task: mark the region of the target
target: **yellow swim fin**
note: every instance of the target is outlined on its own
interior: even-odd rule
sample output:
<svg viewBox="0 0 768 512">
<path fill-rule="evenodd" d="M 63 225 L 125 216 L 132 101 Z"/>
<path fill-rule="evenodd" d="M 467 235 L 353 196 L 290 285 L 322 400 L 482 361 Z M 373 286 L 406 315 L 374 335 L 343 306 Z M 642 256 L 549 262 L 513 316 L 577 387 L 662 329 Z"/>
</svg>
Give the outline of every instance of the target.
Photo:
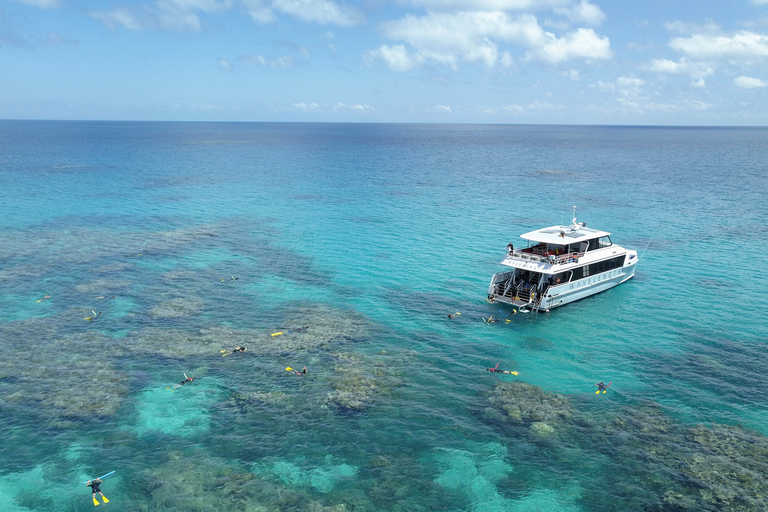
<svg viewBox="0 0 768 512">
<path fill-rule="evenodd" d="M 600 392 L 599 388 L 595 393 L 595 394 L 599 394 Z"/>
<path fill-rule="evenodd" d="M 96 506 L 100 505 L 99 501 L 94 497 L 93 500 L 94 506 Z"/>
<path fill-rule="evenodd" d="M 518 372 L 516 371 L 510 371 L 510 374 L 515 375 L 517 376 L 518 374 Z"/>
<path fill-rule="evenodd" d="M 91 321 L 94 319 L 91 317 L 84 317 L 85 320 Z"/>
<path fill-rule="evenodd" d="M 272 337 L 276 336 L 281 335 L 284 333 L 282 332 L 278 332 L 271 334 Z"/>
<path fill-rule="evenodd" d="M 102 495 L 102 498 L 104 503 L 108 503 L 109 501 L 106 497 Z"/>
<path fill-rule="evenodd" d="M 606 390 L 603 390 L 603 394 L 607 393 L 606 392 Z"/>
<path fill-rule="evenodd" d="M 286 367 L 286 371 L 292 371 L 294 370 L 290 367 Z"/>
</svg>

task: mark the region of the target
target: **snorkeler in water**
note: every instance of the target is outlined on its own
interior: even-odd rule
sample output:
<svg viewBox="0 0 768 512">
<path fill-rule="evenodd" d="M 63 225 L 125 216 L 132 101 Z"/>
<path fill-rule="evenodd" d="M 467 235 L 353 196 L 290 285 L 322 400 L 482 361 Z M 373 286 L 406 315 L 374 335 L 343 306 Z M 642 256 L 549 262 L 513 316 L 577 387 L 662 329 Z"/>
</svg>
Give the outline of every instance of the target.
<svg viewBox="0 0 768 512">
<path fill-rule="evenodd" d="M 603 394 L 605 394 L 608 386 L 610 386 L 610 381 L 607 385 L 603 383 L 603 381 L 598 382 L 600 383 L 595 383 L 598 388 L 598 390 L 594 393 L 596 394 L 600 394 L 601 390 Z"/>
<path fill-rule="evenodd" d="M 514 375 L 518 375 L 518 371 L 510 371 L 500 370 L 498 369 L 499 363 L 497 363 L 496 367 L 492 368 L 488 368 L 485 370 L 494 373 L 510 374 Z"/>
<path fill-rule="evenodd" d="M 95 506 L 100 505 L 96 497 L 97 492 L 102 498 L 105 504 L 109 502 L 109 501 L 103 494 L 100 490 L 100 485 L 103 481 L 97 477 L 96 479 L 87 481 L 86 485 L 92 488 L 92 496 L 93 502 Z"/>
<path fill-rule="evenodd" d="M 220 351 L 223 353 L 222 357 L 224 357 L 228 355 L 238 353 L 242 353 L 246 351 L 247 349 L 246 347 L 242 347 L 238 345 L 235 349 L 228 353 L 227 354 L 225 350 Z"/>
<path fill-rule="evenodd" d="M 175 391 L 176 388 L 180 387 L 189 383 L 191 383 L 194 381 L 195 377 L 187 377 L 185 373 L 184 374 L 185 380 L 181 381 L 180 383 L 176 384 L 172 387 L 172 391 Z"/>
</svg>

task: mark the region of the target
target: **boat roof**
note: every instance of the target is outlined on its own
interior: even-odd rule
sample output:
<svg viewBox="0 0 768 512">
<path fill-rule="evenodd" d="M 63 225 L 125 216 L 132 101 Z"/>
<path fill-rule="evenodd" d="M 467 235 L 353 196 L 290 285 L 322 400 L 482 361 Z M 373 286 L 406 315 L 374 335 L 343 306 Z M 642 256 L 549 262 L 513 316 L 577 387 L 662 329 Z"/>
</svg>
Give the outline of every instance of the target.
<svg viewBox="0 0 768 512">
<path fill-rule="evenodd" d="M 566 245 L 575 242 L 579 242 L 610 235 L 609 232 L 598 230 L 580 225 L 574 226 L 553 226 L 529 232 L 519 237 L 531 241 L 556 245 Z"/>
</svg>

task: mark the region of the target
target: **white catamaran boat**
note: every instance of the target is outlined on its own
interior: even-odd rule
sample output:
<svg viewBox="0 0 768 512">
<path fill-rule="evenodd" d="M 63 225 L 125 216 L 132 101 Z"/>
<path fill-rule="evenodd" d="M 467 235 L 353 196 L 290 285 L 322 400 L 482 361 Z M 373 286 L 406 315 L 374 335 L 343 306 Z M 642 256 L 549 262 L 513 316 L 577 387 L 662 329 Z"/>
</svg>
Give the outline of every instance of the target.
<svg viewBox="0 0 768 512">
<path fill-rule="evenodd" d="M 610 233 L 586 227 L 588 223 L 576 223 L 575 206 L 571 226 L 554 226 L 537 230 L 521 235 L 528 243 L 526 248 L 516 248 L 510 243 L 507 247 L 507 254 L 501 264 L 513 269 L 508 271 L 494 274 L 488 290 L 488 300 L 510 304 L 522 312 L 535 311 L 545 311 L 601 292 L 633 278 L 638 259 L 636 251 L 626 249 L 611 242 Z"/>
</svg>

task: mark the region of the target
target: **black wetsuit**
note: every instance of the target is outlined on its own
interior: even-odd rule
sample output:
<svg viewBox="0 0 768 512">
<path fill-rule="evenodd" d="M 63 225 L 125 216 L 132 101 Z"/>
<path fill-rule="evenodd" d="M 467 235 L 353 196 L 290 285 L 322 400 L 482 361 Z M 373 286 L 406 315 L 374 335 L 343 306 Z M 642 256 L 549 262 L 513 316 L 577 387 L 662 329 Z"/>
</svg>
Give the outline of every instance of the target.
<svg viewBox="0 0 768 512">
<path fill-rule="evenodd" d="M 100 488 L 100 483 L 102 482 L 92 481 L 88 486 L 92 488 L 92 492 L 95 494 L 96 493 L 101 493 Z"/>
</svg>

